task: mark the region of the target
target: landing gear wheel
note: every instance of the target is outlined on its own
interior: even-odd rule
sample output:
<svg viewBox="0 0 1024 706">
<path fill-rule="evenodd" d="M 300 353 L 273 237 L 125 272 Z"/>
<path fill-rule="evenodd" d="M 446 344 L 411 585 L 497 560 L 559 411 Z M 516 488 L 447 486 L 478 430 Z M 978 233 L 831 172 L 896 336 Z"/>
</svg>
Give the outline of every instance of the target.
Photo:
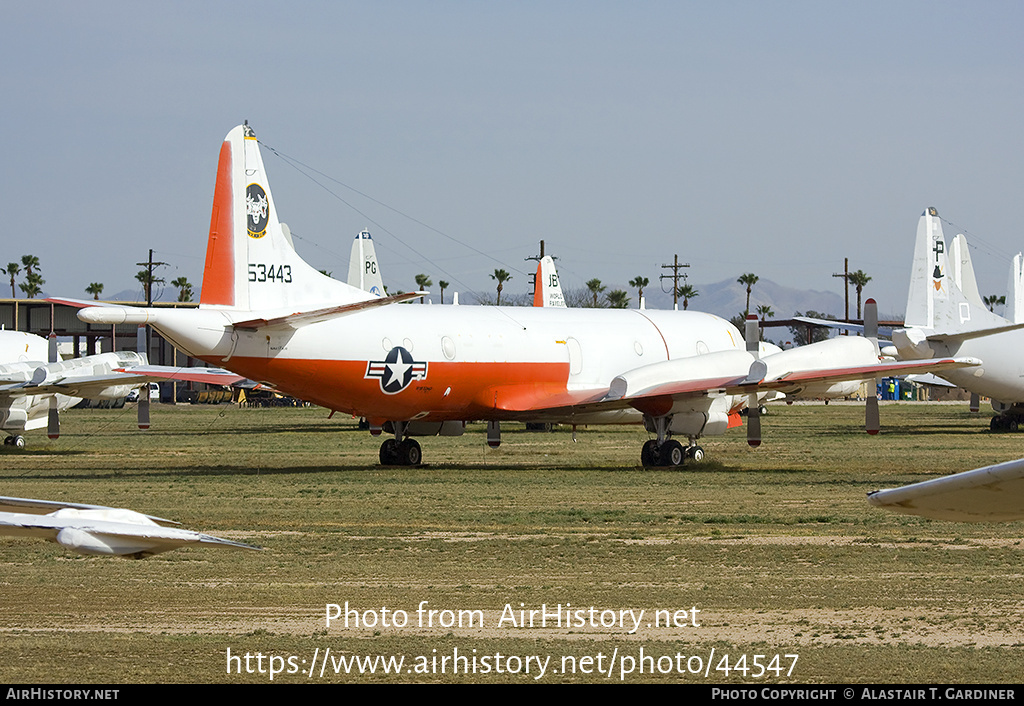
<svg viewBox="0 0 1024 706">
<path fill-rule="evenodd" d="M 649 468 L 661 466 L 658 441 L 656 439 L 650 439 L 643 445 L 641 453 L 641 463 L 644 468 Z"/>
<path fill-rule="evenodd" d="M 673 466 L 677 467 L 682 465 L 686 457 L 686 453 L 682 445 L 679 441 L 670 439 L 663 443 L 660 449 L 660 466 Z"/>
<path fill-rule="evenodd" d="M 392 438 L 384 441 L 380 448 L 379 458 L 381 465 L 395 465 L 399 463 L 398 446 L 398 442 Z"/>
<path fill-rule="evenodd" d="M 398 463 L 407 466 L 416 466 L 420 465 L 422 457 L 422 453 L 420 445 L 413 439 L 406 439 L 398 445 L 397 449 Z"/>
<path fill-rule="evenodd" d="M 1017 420 L 1013 418 L 1009 418 L 1006 423 L 1006 430 L 1012 433 L 1017 432 L 1019 426 Z"/>
<path fill-rule="evenodd" d="M 705 457 L 705 453 L 701 446 L 694 446 L 688 447 L 687 452 L 687 457 L 691 459 L 695 462 L 699 462 L 703 461 Z"/>
</svg>

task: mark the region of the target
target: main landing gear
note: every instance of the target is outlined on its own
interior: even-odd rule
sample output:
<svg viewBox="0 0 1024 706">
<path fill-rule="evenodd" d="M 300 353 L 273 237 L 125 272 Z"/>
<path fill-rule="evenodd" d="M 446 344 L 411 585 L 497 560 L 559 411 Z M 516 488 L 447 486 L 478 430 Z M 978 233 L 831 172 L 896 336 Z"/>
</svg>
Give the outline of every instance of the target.
<svg viewBox="0 0 1024 706">
<path fill-rule="evenodd" d="M 652 418 L 648 416 L 645 420 L 645 426 L 657 434 L 657 438 L 649 440 L 643 445 L 641 452 L 641 463 L 644 468 L 667 467 L 675 467 L 682 466 L 688 459 L 699 462 L 703 460 L 705 456 L 704 450 L 696 444 L 696 437 L 691 435 L 689 445 L 685 446 L 677 440 L 670 438 L 668 427 L 670 419 L 665 417 Z"/>
<path fill-rule="evenodd" d="M 990 430 L 994 432 L 1017 432 L 1019 427 L 1019 420 L 1017 416 L 1005 413 L 992 417 L 990 424 Z"/>
<path fill-rule="evenodd" d="M 8 435 L 3 442 L 5 446 L 12 446 L 19 449 L 24 449 L 26 445 L 26 441 L 24 437 L 20 435 Z"/>
<path fill-rule="evenodd" d="M 380 447 L 379 458 L 381 465 L 419 466 L 422 461 L 422 450 L 419 443 L 415 440 L 406 436 L 407 422 L 394 422 L 395 438 L 385 440 Z"/>
</svg>

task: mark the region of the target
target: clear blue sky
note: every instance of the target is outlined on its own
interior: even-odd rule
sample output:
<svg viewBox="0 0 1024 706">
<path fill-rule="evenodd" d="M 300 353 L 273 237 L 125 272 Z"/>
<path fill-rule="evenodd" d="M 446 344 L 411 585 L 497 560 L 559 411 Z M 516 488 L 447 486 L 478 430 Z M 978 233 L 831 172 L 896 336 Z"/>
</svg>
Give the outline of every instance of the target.
<svg viewBox="0 0 1024 706">
<path fill-rule="evenodd" d="M 453 289 L 490 289 L 496 266 L 514 272 L 506 291 L 523 291 L 539 238 L 558 256 L 564 286 L 580 286 L 592 276 L 619 287 L 641 273 L 654 280 L 676 252 L 691 265 L 691 283 L 710 283 L 749 272 L 795 287 L 837 291 L 844 256 L 875 279 L 866 290 L 885 311 L 903 312 L 916 219 L 929 204 L 971 237 L 982 294 L 1004 293 L 1010 255 L 1024 247 L 1016 212 L 1024 185 L 1021 117 L 1024 112 L 1024 4 L 1017 2 L 614 2 L 4 3 L 0 39 L 4 117 L 2 266 L 28 252 L 40 257 L 48 293 L 83 297 L 86 284 L 103 281 L 109 294 L 135 285 L 136 266 L 153 247 L 168 280 L 183 274 L 199 285 L 219 146 L 230 128 L 248 118 L 263 142 L 420 222 L 405 218 L 317 175 L 342 201 L 287 163 L 264 152 L 280 215 L 299 237 L 297 247 L 314 265 L 345 275 L 350 239 L 365 226 L 373 233 L 387 284 L 412 290 L 417 272 L 453 282 Z"/>
</svg>

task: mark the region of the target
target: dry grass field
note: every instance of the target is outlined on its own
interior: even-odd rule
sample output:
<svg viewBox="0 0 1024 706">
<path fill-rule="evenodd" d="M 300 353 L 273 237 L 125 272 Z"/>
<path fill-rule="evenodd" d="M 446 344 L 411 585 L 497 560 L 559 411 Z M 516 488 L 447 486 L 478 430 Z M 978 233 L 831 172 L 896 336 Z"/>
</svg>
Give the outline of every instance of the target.
<svg viewBox="0 0 1024 706">
<path fill-rule="evenodd" d="M 568 431 L 529 433 L 509 424 L 497 451 L 485 446 L 483 426 L 472 426 L 462 438 L 422 438 L 426 465 L 416 469 L 376 467 L 378 440 L 320 409 L 248 409 L 157 405 L 150 432 L 134 430 L 134 410 L 72 410 L 55 443 L 36 432 L 23 453 L 5 448 L 0 459 L 1 494 L 125 507 L 181 521 L 185 527 L 261 545 L 263 553 L 195 547 L 139 561 L 73 555 L 55 544 L 0 537 L 0 680 L 7 682 L 270 682 L 319 682 L 889 682 L 1019 682 L 1024 662 L 1021 525 L 950 524 L 891 514 L 868 506 L 865 492 L 1020 457 L 1024 436 L 990 434 L 987 414 L 971 415 L 964 405 L 882 405 L 882 435 L 863 434 L 861 406 L 775 405 L 764 420 L 765 445 L 750 450 L 740 429 L 705 442 L 709 460 L 682 470 L 644 471 L 637 464 L 645 432 L 637 428 L 581 428 L 574 444 Z M 504 612 L 570 605 L 585 624 L 524 626 Z M 375 625 L 325 624 L 327 605 L 347 603 Z M 404 659 L 398 674 L 382 661 L 352 666 L 355 657 Z M 628 611 L 645 611 L 636 630 Z M 675 613 L 678 625 L 654 624 Z"/>
</svg>

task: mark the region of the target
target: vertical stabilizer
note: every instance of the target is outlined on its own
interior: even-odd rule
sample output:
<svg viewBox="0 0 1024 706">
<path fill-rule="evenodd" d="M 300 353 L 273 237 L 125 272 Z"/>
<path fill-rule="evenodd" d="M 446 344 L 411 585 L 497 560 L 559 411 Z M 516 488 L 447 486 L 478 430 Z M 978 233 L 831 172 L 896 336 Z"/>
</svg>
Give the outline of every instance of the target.
<svg viewBox="0 0 1024 706">
<path fill-rule="evenodd" d="M 367 299 L 370 295 L 322 274 L 302 260 L 292 246 L 276 210 L 257 140 L 252 128 L 246 124 L 234 128 L 227 136 L 221 148 L 200 302 L 201 307 L 220 307 L 241 310 L 271 310 L 348 304 Z"/>
<path fill-rule="evenodd" d="M 347 283 L 351 286 L 379 297 L 384 296 L 384 287 L 378 264 L 372 239 L 370 233 L 365 230 L 359 233 L 354 240 L 351 250 Z"/>
<path fill-rule="evenodd" d="M 1010 273 L 1007 287 L 1006 302 L 1004 312 L 1005 317 L 1014 323 L 1024 323 L 1024 254 L 1018 253 L 1014 257 L 1011 263 Z"/>
<path fill-rule="evenodd" d="M 929 333 L 948 334 L 960 333 L 1005 325 L 1005 320 L 989 311 L 980 301 L 968 255 L 966 268 L 962 267 L 963 259 L 959 260 L 961 277 L 970 269 L 969 280 L 979 303 L 974 302 L 966 296 L 956 284 L 948 261 L 946 244 L 937 210 L 930 206 L 919 219 L 905 320 L 906 327 L 923 329 Z M 964 243 L 959 252 L 967 251 Z"/>
<path fill-rule="evenodd" d="M 953 280 L 964 296 L 973 306 L 986 307 L 979 291 L 966 237 L 962 234 L 958 234 L 952 240 L 949 261 L 952 271 Z"/>
<path fill-rule="evenodd" d="M 544 256 L 539 260 L 535 280 L 535 288 L 533 306 L 538 307 L 547 307 L 566 308 L 565 300 L 562 292 L 552 256 Z"/>
</svg>

